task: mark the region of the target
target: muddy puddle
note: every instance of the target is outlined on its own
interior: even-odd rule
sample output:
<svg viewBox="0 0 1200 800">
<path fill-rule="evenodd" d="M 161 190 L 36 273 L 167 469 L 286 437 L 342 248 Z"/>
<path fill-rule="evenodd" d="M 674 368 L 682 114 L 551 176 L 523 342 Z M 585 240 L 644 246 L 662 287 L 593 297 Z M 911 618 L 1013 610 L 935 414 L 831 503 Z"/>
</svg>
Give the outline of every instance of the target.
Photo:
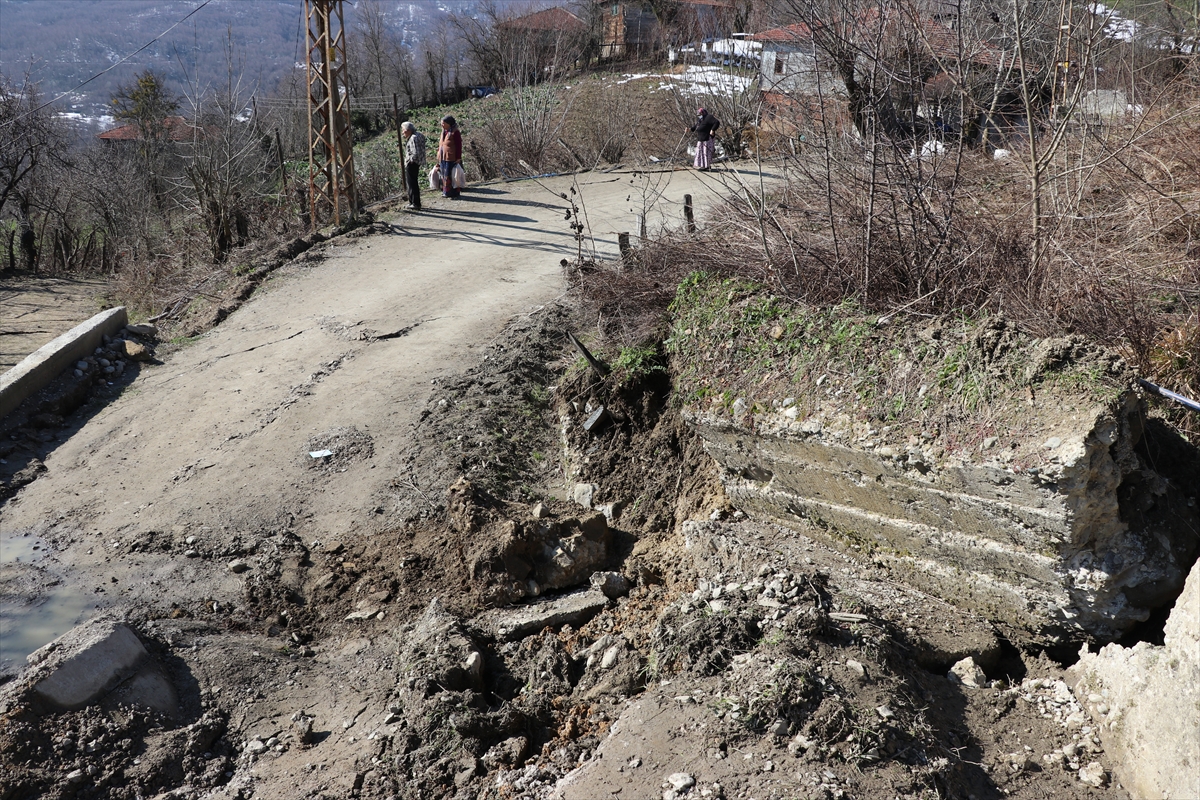
<svg viewBox="0 0 1200 800">
<path fill-rule="evenodd" d="M 40 563 L 49 552 L 47 542 L 35 536 L 5 536 L 0 541 L 0 680 L 21 670 L 29 654 L 72 628 L 96 608 L 94 599 L 76 587 L 68 587 Z"/>
</svg>

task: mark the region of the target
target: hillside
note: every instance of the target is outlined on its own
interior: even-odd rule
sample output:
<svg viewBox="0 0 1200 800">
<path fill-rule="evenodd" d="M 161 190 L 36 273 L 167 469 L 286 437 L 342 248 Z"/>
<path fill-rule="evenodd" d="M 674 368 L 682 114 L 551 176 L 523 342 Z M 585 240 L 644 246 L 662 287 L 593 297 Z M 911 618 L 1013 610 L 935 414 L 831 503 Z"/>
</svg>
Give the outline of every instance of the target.
<svg viewBox="0 0 1200 800">
<path fill-rule="evenodd" d="M 293 64 L 304 62 L 303 5 L 299 0 L 214 0 L 155 43 L 63 101 L 64 110 L 90 118 L 105 113 L 107 100 L 118 86 L 128 82 L 137 73 L 151 67 L 164 75 L 172 88 L 180 92 L 222 83 L 227 77 L 227 44 L 232 42 L 235 66 L 244 81 L 268 91 L 277 85 Z M 51 98 L 69 90 L 155 38 L 198 6 L 198 0 L 163 0 L 151 3 L 134 0 L 0 0 L 0 73 L 17 80 L 27 71 L 41 84 L 42 93 Z M 391 26 L 411 45 L 449 12 L 472 7 L 475 0 L 449 0 L 436 4 L 381 0 L 380 7 Z M 346 27 L 354 29 L 356 4 L 345 4 Z"/>
</svg>

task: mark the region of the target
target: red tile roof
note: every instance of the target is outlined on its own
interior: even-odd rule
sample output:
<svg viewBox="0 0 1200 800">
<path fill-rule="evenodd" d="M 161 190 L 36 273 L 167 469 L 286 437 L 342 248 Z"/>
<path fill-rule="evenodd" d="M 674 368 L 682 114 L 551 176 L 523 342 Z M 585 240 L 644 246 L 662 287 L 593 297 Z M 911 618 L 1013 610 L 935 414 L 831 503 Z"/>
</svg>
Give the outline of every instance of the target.
<svg viewBox="0 0 1200 800">
<path fill-rule="evenodd" d="M 556 7 L 501 22 L 500 26 L 530 30 L 536 30 L 566 32 L 578 32 L 586 30 L 586 24 L 574 14 L 562 7 Z"/>
<path fill-rule="evenodd" d="M 808 26 L 802 23 L 797 23 L 791 25 L 767 30 L 753 35 L 749 38 L 754 41 L 780 43 L 792 43 L 811 39 L 812 35 Z"/>
<path fill-rule="evenodd" d="M 178 142 L 192 140 L 194 133 L 193 127 L 181 116 L 171 116 L 164 119 L 162 124 L 169 140 Z M 107 141 L 136 141 L 141 139 L 141 129 L 137 123 L 129 123 L 98 134 L 97 138 Z"/>
<path fill-rule="evenodd" d="M 932 55 L 940 59 L 957 60 L 960 46 L 958 36 L 954 30 L 936 21 L 920 18 L 914 14 L 906 16 L 916 36 L 916 41 L 923 43 Z M 757 33 L 751 37 L 754 41 L 785 44 L 811 40 L 813 31 L 802 22 Z M 1000 53 L 996 47 L 985 40 L 974 41 L 964 40 L 962 44 L 964 60 L 970 63 L 992 66 L 999 64 Z M 854 27 L 866 31 L 878 25 L 879 13 L 878 9 L 871 9 L 860 16 L 844 34 L 854 37 Z M 885 14 L 884 24 L 886 32 L 895 35 L 901 18 L 896 10 L 890 8 Z"/>
</svg>

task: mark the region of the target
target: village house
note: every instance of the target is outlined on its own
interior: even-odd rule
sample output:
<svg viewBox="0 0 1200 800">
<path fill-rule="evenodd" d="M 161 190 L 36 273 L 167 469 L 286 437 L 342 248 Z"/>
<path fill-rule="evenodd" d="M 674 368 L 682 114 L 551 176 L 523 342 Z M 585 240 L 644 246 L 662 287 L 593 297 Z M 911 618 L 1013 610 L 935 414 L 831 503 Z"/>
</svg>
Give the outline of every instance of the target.
<svg viewBox="0 0 1200 800">
<path fill-rule="evenodd" d="M 601 17 L 600 32 L 600 55 L 602 59 L 645 58 L 667 48 L 688 43 L 714 39 L 728 35 L 733 16 L 733 7 L 729 0 L 679 0 L 662 6 L 661 19 L 649 2 L 616 0 L 597 0 L 596 5 Z"/>
<path fill-rule="evenodd" d="M 564 7 L 553 7 L 498 23 L 497 30 L 507 49 L 525 54 L 530 71 L 539 75 L 555 67 L 573 64 L 586 56 L 588 49 L 588 24 Z"/>
</svg>

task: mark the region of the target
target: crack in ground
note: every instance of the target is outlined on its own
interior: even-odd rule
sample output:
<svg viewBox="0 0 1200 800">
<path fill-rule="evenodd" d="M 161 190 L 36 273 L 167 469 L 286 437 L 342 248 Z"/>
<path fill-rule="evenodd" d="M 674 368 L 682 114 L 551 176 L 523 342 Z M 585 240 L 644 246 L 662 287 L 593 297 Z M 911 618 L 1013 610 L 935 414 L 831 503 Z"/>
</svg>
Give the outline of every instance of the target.
<svg viewBox="0 0 1200 800">
<path fill-rule="evenodd" d="M 353 353 L 345 353 L 328 362 L 309 376 L 307 380 L 293 387 L 286 398 L 260 418 L 258 427 L 251 435 L 264 429 L 276 420 L 281 413 L 304 397 L 312 396 L 311 390 L 325 378 L 331 375 L 353 357 Z M 235 438 L 244 438 L 242 435 Z"/>
<path fill-rule="evenodd" d="M 281 339 L 256 345 L 246 349 L 220 355 L 212 359 L 214 362 L 234 355 L 242 354 L 251 352 L 261 348 L 285 342 L 290 340 L 300 335 L 309 329 L 303 329 Z"/>
</svg>

